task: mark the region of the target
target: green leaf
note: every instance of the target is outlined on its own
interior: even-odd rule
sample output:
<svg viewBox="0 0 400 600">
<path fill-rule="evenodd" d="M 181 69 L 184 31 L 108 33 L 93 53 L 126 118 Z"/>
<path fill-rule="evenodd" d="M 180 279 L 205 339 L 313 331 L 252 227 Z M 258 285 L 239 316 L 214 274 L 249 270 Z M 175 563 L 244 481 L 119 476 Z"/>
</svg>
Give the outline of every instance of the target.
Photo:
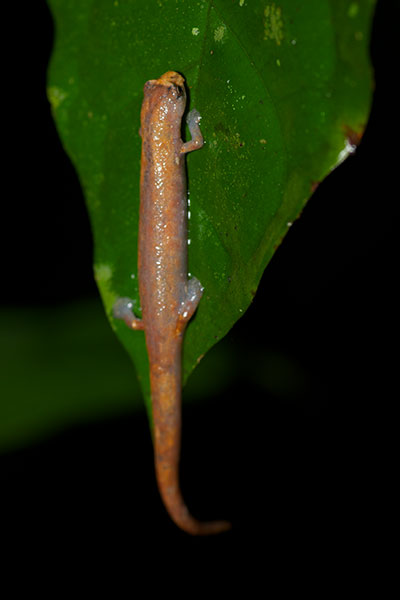
<svg viewBox="0 0 400 600">
<path fill-rule="evenodd" d="M 4 367 L 0 380 L 0 452 L 24 445 L 75 424 L 97 418 L 114 416 L 144 408 L 139 388 L 132 373 L 130 361 L 108 326 L 100 300 L 80 302 L 53 308 L 12 308 L 0 310 L 0 361 Z"/>
<path fill-rule="evenodd" d="M 149 397 L 148 365 L 143 332 L 132 332 L 111 317 L 112 305 L 118 296 L 131 296 L 140 308 L 137 280 L 137 243 L 140 161 L 139 116 L 144 82 L 172 69 L 184 74 L 190 93 L 190 107 L 200 110 L 206 147 L 188 157 L 189 188 L 190 192 L 189 271 L 201 281 L 206 291 L 185 336 L 183 366 L 185 380 L 207 350 L 223 337 L 249 306 L 265 267 L 319 181 L 353 151 L 365 127 L 371 101 L 372 79 L 368 53 L 369 35 L 375 0 L 352 2 L 345 0 L 282 0 L 276 3 L 254 0 L 206 0 L 195 2 L 184 0 L 49 0 L 56 26 L 56 40 L 48 78 L 48 94 L 60 136 L 78 172 L 86 196 L 95 238 L 95 274 L 109 320 L 135 363 L 147 401 Z"/>
</svg>

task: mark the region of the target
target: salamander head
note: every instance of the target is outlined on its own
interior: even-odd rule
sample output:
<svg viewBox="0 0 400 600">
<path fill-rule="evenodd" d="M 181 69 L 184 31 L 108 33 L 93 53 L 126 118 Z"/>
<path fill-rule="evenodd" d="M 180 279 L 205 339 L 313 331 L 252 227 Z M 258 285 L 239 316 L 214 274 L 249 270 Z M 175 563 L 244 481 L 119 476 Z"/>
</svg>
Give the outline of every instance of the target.
<svg viewBox="0 0 400 600">
<path fill-rule="evenodd" d="M 185 80 L 180 74 L 174 71 L 168 71 L 162 75 L 159 79 L 154 81 L 159 85 L 173 86 L 184 88 L 184 84 Z"/>
<path fill-rule="evenodd" d="M 179 117 L 183 115 L 186 104 L 185 80 L 180 74 L 174 71 L 168 71 L 162 75 L 159 79 L 147 81 L 144 87 L 144 95 L 146 100 L 153 105 L 160 104 L 164 104 L 169 106 L 173 106 L 175 114 Z"/>
</svg>

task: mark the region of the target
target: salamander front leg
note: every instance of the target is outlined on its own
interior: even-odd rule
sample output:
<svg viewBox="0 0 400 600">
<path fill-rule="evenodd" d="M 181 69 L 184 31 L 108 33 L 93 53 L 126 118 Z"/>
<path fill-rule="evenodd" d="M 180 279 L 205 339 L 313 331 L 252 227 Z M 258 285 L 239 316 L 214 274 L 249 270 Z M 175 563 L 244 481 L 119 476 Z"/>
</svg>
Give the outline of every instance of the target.
<svg viewBox="0 0 400 600">
<path fill-rule="evenodd" d="M 144 326 L 143 321 L 135 316 L 132 310 L 133 302 L 130 298 L 123 297 L 118 299 L 115 303 L 113 307 L 113 316 L 117 319 L 125 320 L 124 321 L 128 327 L 134 330 L 143 330 Z"/>
<path fill-rule="evenodd" d="M 195 108 L 188 113 L 187 122 L 192 139 L 187 142 L 182 144 L 181 153 L 187 153 L 199 149 L 203 146 L 204 142 L 202 134 L 199 125 L 201 118 L 200 114 Z"/>
</svg>

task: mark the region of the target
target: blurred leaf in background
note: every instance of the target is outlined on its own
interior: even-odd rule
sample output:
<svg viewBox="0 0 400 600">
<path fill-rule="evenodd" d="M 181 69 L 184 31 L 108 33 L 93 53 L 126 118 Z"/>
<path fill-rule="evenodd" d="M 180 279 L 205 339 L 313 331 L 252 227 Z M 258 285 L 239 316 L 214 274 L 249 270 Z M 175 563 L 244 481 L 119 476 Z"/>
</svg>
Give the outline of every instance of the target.
<svg viewBox="0 0 400 600">
<path fill-rule="evenodd" d="M 75 423 L 96 417 L 117 415 L 143 406 L 140 391 L 127 356 L 118 343 L 109 327 L 100 300 L 93 300 L 55 308 L 3 309 L 0 313 L 0 362 L 5 366 L 1 380 L 0 425 L 0 451 L 25 444 Z"/>
</svg>

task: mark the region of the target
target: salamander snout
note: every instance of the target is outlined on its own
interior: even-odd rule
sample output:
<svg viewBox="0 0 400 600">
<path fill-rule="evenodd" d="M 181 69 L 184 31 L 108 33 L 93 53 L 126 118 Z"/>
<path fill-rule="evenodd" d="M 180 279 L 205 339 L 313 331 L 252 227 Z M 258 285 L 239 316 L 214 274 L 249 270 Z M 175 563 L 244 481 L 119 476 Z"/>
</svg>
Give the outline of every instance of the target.
<svg viewBox="0 0 400 600">
<path fill-rule="evenodd" d="M 183 76 L 178 73 L 174 71 L 168 71 L 162 75 L 157 81 L 159 85 L 169 86 L 173 85 L 177 87 L 183 88 L 185 80 L 184 80 Z"/>
</svg>

